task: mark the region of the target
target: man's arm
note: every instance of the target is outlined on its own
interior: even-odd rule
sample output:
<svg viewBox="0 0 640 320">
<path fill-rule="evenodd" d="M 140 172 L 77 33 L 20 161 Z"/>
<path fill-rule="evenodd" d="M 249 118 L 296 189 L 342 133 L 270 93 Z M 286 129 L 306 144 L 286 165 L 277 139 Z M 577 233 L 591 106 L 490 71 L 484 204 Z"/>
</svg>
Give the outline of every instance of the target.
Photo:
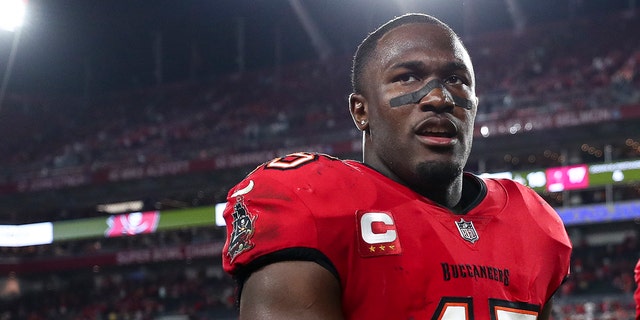
<svg viewBox="0 0 640 320">
<path fill-rule="evenodd" d="M 240 320 L 257 319 L 280 319 L 284 320 L 295 319 L 307 319 L 311 320 L 330 319 L 343 319 L 341 304 L 341 296 L 340 283 L 331 272 L 314 262 L 300 261 L 287 261 L 270 264 L 251 274 L 245 282 L 242 289 L 240 300 Z"/>
<path fill-rule="evenodd" d="M 552 308 L 552 302 L 550 299 L 543 307 L 541 312 L 537 319 L 540 320 L 546 320 L 550 319 L 550 316 Z"/>
</svg>

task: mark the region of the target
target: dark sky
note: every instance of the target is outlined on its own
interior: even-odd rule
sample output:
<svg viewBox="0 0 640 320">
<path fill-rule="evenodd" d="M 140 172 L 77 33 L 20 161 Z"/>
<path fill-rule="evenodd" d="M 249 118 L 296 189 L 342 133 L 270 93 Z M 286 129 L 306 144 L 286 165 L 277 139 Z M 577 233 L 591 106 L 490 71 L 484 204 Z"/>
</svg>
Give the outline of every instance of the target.
<svg viewBox="0 0 640 320">
<path fill-rule="evenodd" d="M 247 69 L 272 66 L 276 63 L 276 34 L 280 34 L 282 58 L 284 62 L 317 57 L 313 46 L 288 0 L 30 0 L 26 24 L 20 34 L 16 59 L 12 71 L 7 92 L 21 94 L 81 94 L 87 86 L 93 92 L 101 92 L 152 85 L 155 81 L 154 72 L 155 68 L 154 43 L 161 34 L 163 81 L 168 82 L 185 80 L 194 74 L 202 78 L 231 72 L 237 68 L 238 20 L 244 21 L 244 38 L 245 64 Z M 483 32 L 514 27 L 506 0 L 369 0 L 299 0 L 335 53 L 352 53 L 362 37 L 374 27 L 394 16 L 410 11 L 418 11 L 432 14 L 448 23 L 462 35 L 474 32 Z M 552 20 L 565 19 L 572 15 L 594 15 L 606 10 L 620 10 L 629 5 L 629 0 L 511 0 L 518 4 L 528 24 L 536 24 Z M 0 31 L 0 75 L 4 75 L 12 42 L 18 34 Z M 472 3 L 472 10 L 464 10 Z"/>
</svg>

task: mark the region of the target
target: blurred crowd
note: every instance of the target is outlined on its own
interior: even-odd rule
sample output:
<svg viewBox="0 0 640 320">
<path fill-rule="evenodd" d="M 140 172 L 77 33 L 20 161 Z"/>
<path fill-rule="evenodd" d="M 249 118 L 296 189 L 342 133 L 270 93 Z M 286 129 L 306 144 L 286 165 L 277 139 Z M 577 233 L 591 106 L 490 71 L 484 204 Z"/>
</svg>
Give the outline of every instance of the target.
<svg viewBox="0 0 640 320">
<path fill-rule="evenodd" d="M 571 275 L 562 286 L 556 296 L 556 305 L 554 309 L 555 319 L 567 320 L 592 319 L 635 319 L 635 309 L 636 305 L 633 299 L 633 293 L 636 288 L 633 271 L 636 263 L 640 257 L 640 237 L 639 228 L 635 227 L 635 232 L 629 232 L 618 242 L 589 243 L 586 237 L 580 236 L 581 227 L 574 227 L 569 229 L 574 248 L 571 261 Z M 611 226 L 600 226 L 604 231 Z"/>
<path fill-rule="evenodd" d="M 232 154 L 261 150 L 275 150 L 302 147 L 312 144 L 349 141 L 358 137 L 347 111 L 347 97 L 350 91 L 350 56 L 336 56 L 326 61 L 303 61 L 279 67 L 226 75 L 203 81 L 178 83 L 97 97 L 48 98 L 9 96 L 0 121 L 0 135 L 11 138 L 0 141 L 0 182 L 15 180 L 31 175 L 47 176 L 61 169 L 78 167 L 93 171 L 105 168 L 180 160 L 206 159 L 223 154 Z M 527 117 L 533 114 L 551 114 L 563 110 L 614 109 L 622 105 L 632 105 L 640 102 L 640 41 L 626 30 L 640 29 L 640 18 L 626 14 L 566 22 L 556 25 L 547 25 L 529 30 L 522 36 L 507 32 L 487 34 L 466 41 L 476 66 L 477 90 L 480 100 L 477 122 Z M 623 157 L 628 150 L 622 145 L 619 154 Z"/>
<path fill-rule="evenodd" d="M 131 263 L 119 265 L 96 264 L 71 266 L 58 272 L 47 272 L 44 265 L 41 272 L 16 272 L 0 275 L 0 319 L 103 319 L 107 320 L 134 319 L 159 319 L 163 316 L 187 315 L 189 319 L 233 319 L 237 312 L 235 302 L 235 285 L 231 278 L 222 271 L 219 249 L 215 255 L 193 259 L 176 259 L 153 263 Z M 554 320 L 602 319 L 634 319 L 635 305 L 632 296 L 636 286 L 633 279 L 633 270 L 639 254 L 640 227 L 627 229 L 619 239 L 602 240 L 598 236 L 613 228 L 621 228 L 622 224 L 614 226 L 572 226 L 568 228 L 574 247 L 571 265 L 571 274 L 554 297 Z M 224 238 L 224 229 L 217 227 L 201 227 L 168 231 L 132 237 L 78 240 L 24 248 L 3 248 L 1 263 L 12 261 L 53 261 L 57 259 L 92 256 L 102 252 L 120 252 L 145 248 L 167 248 L 183 245 L 203 243 L 217 243 L 220 248 Z"/>
<path fill-rule="evenodd" d="M 0 300 L 0 319 L 23 319 L 27 320 L 64 319 L 144 320 L 159 319 L 164 316 L 182 316 L 178 319 L 231 319 L 235 312 L 234 283 L 222 273 L 220 258 L 185 262 L 184 261 L 161 264 L 129 267 L 105 268 L 94 267 L 92 271 L 76 270 L 51 274 L 37 278 L 29 277 L 20 278 L 20 282 L 25 289 L 23 293 L 11 295 Z"/>
<path fill-rule="evenodd" d="M 224 240 L 224 229 L 206 227 L 181 229 L 137 236 L 102 239 L 90 239 L 61 242 L 48 245 L 17 248 L 2 248 L 1 264 L 14 263 L 16 269 L 0 276 L 0 319 L 102 319 L 106 320 L 145 319 L 159 319 L 163 316 L 181 316 L 186 319 L 231 319 L 235 314 L 234 283 L 222 270 L 220 252 L 193 258 L 178 257 L 157 262 L 139 263 L 131 262 L 105 263 L 98 259 L 88 264 L 78 257 L 99 257 L 109 253 L 140 252 L 145 249 L 166 250 L 187 245 L 218 243 L 219 248 Z M 20 268 L 20 263 L 47 263 L 38 271 L 26 272 Z M 51 267 L 53 261 L 66 261 L 65 268 L 58 270 Z"/>
</svg>

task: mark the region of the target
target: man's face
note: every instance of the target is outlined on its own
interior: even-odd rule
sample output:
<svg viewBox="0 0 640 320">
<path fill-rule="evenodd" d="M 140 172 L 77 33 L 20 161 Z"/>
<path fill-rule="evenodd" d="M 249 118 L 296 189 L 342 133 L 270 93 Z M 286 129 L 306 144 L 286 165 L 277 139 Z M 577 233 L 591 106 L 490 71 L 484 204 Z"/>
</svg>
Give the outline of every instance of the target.
<svg viewBox="0 0 640 320">
<path fill-rule="evenodd" d="M 369 135 L 365 147 L 365 162 L 395 180 L 419 188 L 426 183 L 449 182 L 460 176 L 469 155 L 472 143 L 473 127 L 477 104 L 473 68 L 468 54 L 461 43 L 440 26 L 420 23 L 402 25 L 390 31 L 379 40 L 374 56 L 369 61 L 365 69 L 365 91 L 362 95 L 367 115 Z M 431 80 L 439 80 L 443 85 L 432 90 L 418 102 L 393 107 L 389 104 L 391 99 L 420 90 Z M 452 96 L 472 101 L 470 110 L 453 104 Z"/>
</svg>

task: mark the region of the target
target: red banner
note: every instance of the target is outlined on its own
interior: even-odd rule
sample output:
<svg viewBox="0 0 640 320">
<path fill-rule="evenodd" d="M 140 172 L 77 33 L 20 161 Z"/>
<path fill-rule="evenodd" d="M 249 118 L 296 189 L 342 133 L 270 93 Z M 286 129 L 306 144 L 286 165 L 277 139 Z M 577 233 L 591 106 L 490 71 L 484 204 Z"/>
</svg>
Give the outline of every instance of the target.
<svg viewBox="0 0 640 320">
<path fill-rule="evenodd" d="M 136 212 L 111 216 L 107 218 L 106 224 L 109 226 L 105 232 L 105 237 L 110 237 L 129 236 L 147 233 L 152 233 L 156 231 L 160 216 L 159 211 L 150 211 L 146 212 Z"/>
</svg>

